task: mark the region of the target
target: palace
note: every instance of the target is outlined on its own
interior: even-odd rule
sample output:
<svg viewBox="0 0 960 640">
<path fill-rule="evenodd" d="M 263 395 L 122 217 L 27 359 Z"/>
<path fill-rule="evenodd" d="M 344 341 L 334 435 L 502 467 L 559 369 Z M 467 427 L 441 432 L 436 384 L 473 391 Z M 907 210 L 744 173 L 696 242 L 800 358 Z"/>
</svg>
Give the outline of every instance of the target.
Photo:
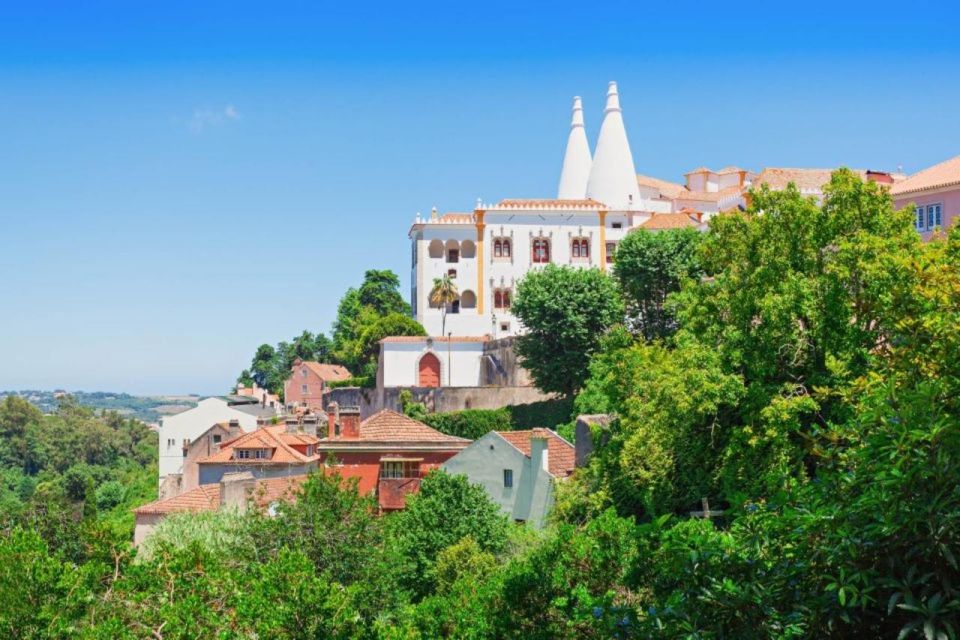
<svg viewBox="0 0 960 640">
<path fill-rule="evenodd" d="M 580 97 L 574 98 L 572 121 L 556 199 L 507 199 L 491 205 L 478 202 L 473 212 L 437 214 L 435 209 L 428 220 L 418 215 L 408 235 L 412 241 L 411 303 L 416 317 L 431 336 L 488 336 L 495 339 L 515 335 L 520 328 L 510 309 L 516 285 L 527 272 L 549 263 L 608 269 L 619 242 L 630 230 L 639 227 L 658 229 L 682 226 L 703 227 L 712 214 L 745 204 L 744 195 L 755 174 L 732 166 L 715 172 L 702 167 L 686 175 L 686 186 L 636 174 L 621 110 L 617 84 L 609 83 L 604 116 L 594 154 L 589 151 Z M 456 284 L 460 296 L 443 310 L 429 299 L 434 280 L 448 275 Z"/>
</svg>

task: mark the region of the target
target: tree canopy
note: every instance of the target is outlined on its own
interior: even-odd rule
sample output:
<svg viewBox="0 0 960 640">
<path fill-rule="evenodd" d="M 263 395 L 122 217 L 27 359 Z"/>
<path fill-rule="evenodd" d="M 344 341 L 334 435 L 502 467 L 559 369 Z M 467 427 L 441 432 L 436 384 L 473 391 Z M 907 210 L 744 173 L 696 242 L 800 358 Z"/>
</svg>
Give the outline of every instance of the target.
<svg viewBox="0 0 960 640">
<path fill-rule="evenodd" d="M 549 264 L 543 269 L 530 272 L 518 285 L 512 311 L 523 323 L 525 330 L 516 340 L 516 351 L 538 387 L 547 392 L 572 393 L 581 387 L 587 376 L 590 357 L 597 351 L 603 334 L 611 327 L 623 319 L 623 306 L 616 285 L 611 278 L 597 269 L 585 269 Z"/>
</svg>

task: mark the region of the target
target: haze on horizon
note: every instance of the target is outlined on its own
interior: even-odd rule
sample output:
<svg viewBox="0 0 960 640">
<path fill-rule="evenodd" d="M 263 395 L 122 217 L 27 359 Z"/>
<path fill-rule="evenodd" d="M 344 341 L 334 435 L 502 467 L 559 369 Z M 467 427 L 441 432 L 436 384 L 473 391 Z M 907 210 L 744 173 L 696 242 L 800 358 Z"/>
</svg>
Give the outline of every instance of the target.
<svg viewBox="0 0 960 640">
<path fill-rule="evenodd" d="M 0 29 L 0 218 L 0 327 L 0 389 L 119 390 L 137 394 L 223 393 L 260 343 L 289 339 L 304 330 L 328 332 L 340 296 L 370 268 L 392 268 L 409 287 L 408 228 L 417 212 L 470 210 L 477 199 L 551 196 L 556 188 L 567 133 L 571 96 L 582 95 L 590 144 L 595 142 L 608 80 L 617 80 L 636 167 L 642 173 L 674 181 L 698 165 L 855 167 L 912 172 L 960 153 L 960 41 L 943 33 L 943 25 L 960 23 L 960 7 L 946 2 L 844 4 L 815 2 L 723 14 L 711 3 L 558 3 L 524 6 L 496 1 L 481 6 L 305 3 L 170 2 L 147 8 L 109 0 L 72 8 L 44 2 L 7 6 Z"/>
</svg>

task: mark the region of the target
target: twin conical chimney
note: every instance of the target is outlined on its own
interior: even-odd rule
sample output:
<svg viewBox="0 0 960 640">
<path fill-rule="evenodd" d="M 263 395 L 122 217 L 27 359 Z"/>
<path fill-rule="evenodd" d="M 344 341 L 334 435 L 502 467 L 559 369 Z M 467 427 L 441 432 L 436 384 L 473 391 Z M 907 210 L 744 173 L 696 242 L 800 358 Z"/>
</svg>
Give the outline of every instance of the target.
<svg viewBox="0 0 960 640">
<path fill-rule="evenodd" d="M 582 106 L 580 97 L 574 97 L 573 102 L 571 129 L 568 139 L 558 191 L 558 199 L 582 199 L 586 197 L 587 184 L 591 169 L 591 156 L 584 126 Z"/>
<path fill-rule="evenodd" d="M 612 210 L 625 210 L 639 208 L 640 198 L 635 168 L 621 112 L 616 82 L 610 82 L 608 87 L 606 108 L 585 192 L 586 197 L 602 202 Z"/>
</svg>

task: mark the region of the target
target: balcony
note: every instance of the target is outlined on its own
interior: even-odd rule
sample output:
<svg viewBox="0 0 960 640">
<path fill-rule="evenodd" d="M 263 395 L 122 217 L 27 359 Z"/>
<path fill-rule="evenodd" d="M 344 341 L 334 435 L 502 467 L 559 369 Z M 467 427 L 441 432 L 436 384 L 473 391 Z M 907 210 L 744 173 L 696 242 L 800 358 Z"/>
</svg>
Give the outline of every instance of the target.
<svg viewBox="0 0 960 640">
<path fill-rule="evenodd" d="M 380 508 L 384 510 L 399 510 L 405 507 L 406 495 L 419 492 L 421 480 L 420 478 L 380 478 L 378 485 L 378 500 Z"/>
</svg>

